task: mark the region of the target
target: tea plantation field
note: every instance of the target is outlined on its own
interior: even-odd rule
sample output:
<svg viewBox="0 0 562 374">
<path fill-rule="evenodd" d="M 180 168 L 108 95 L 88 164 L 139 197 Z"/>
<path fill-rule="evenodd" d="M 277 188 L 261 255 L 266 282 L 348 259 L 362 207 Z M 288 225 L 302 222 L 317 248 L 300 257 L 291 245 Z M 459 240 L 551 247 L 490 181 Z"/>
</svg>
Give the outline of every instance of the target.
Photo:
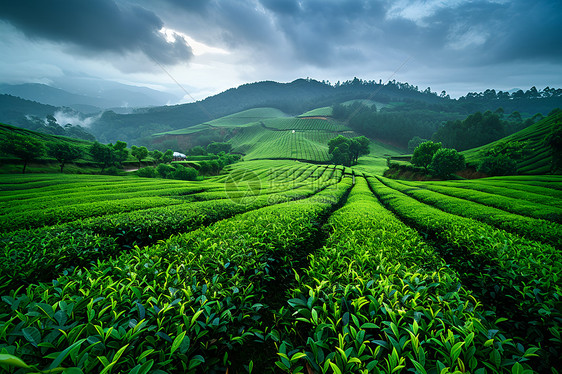
<svg viewBox="0 0 562 374">
<path fill-rule="evenodd" d="M 198 182 L 106 176 L 45 174 L 0 176 L 0 371 L 15 373 L 42 372 L 93 373 L 409 373 L 559 373 L 562 366 L 562 176 L 509 177 L 447 182 L 411 182 L 392 180 L 348 168 L 286 160 L 255 160 L 229 165 L 222 175 Z M 284 120 L 270 123 L 286 131 Z"/>
</svg>

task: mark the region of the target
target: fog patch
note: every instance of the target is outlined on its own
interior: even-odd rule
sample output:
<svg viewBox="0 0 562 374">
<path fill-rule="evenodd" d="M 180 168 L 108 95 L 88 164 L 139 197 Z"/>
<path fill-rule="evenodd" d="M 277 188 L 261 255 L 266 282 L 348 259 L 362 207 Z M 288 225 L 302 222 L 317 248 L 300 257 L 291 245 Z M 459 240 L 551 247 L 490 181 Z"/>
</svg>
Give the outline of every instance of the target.
<svg viewBox="0 0 562 374">
<path fill-rule="evenodd" d="M 59 125 L 64 126 L 67 124 L 88 128 L 94 123 L 101 118 L 102 112 L 92 116 L 87 116 L 81 113 L 65 110 L 58 110 L 53 115 Z"/>
</svg>

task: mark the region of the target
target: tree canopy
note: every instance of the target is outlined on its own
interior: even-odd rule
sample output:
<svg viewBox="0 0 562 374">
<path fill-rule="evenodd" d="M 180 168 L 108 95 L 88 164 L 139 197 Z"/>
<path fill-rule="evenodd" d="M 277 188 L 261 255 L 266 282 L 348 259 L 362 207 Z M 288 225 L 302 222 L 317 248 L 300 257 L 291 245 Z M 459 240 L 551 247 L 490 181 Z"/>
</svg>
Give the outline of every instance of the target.
<svg viewBox="0 0 562 374">
<path fill-rule="evenodd" d="M 450 177 L 454 172 L 464 169 L 466 167 L 465 162 L 464 155 L 459 153 L 454 149 L 445 148 L 441 148 L 435 153 L 429 166 L 429 168 L 433 174 L 445 179 Z"/>
<path fill-rule="evenodd" d="M 141 160 L 147 157 L 148 157 L 149 153 L 148 149 L 144 146 L 138 147 L 134 145 L 131 148 L 131 152 L 132 156 L 138 159 L 139 163 L 139 168 L 141 165 Z"/>
<path fill-rule="evenodd" d="M 335 164 L 349 166 L 357 164 L 359 156 L 370 154 L 369 143 L 370 145 L 370 140 L 364 136 L 352 138 L 347 138 L 341 135 L 339 135 L 328 142 L 328 153 L 332 156 L 331 161 Z"/>
<path fill-rule="evenodd" d="M 423 167 L 427 170 L 429 165 L 432 161 L 433 157 L 438 150 L 441 149 L 441 143 L 435 143 L 432 141 L 427 141 L 418 145 L 414 150 L 413 157 L 412 155 L 411 163 L 419 167 Z"/>
<path fill-rule="evenodd" d="M 47 144 L 47 154 L 51 157 L 55 158 L 59 163 L 60 169 L 61 174 L 66 163 L 79 159 L 83 155 L 83 151 L 78 147 L 66 143 L 60 142 L 55 143 L 51 143 Z"/>
<path fill-rule="evenodd" d="M 43 144 L 37 140 L 29 137 L 14 134 L 6 137 L 0 144 L 0 152 L 5 154 L 12 155 L 22 160 L 24 164 L 22 173 L 25 173 L 28 162 L 32 161 L 44 155 L 45 150 Z"/>
<path fill-rule="evenodd" d="M 111 144 L 105 145 L 98 142 L 94 142 L 90 148 L 90 152 L 95 162 L 102 164 L 102 172 L 106 167 L 116 165 L 121 165 L 122 162 L 126 160 L 130 152 L 126 149 L 127 143 L 118 140 L 115 144 Z"/>
</svg>

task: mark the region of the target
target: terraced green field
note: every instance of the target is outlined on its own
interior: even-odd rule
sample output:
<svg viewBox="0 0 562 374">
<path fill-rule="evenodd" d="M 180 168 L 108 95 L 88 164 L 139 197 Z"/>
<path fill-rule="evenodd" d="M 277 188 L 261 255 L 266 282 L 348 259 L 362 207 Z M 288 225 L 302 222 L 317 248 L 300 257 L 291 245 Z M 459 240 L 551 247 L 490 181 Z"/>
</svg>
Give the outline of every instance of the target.
<svg viewBox="0 0 562 374">
<path fill-rule="evenodd" d="M 227 166 L 223 174 L 200 183 L 123 177 L 48 174 L 0 176 L 0 367 L 7 372 L 65 371 L 75 373 L 210 373 L 279 372 L 302 373 L 549 373 L 562 366 L 562 234 L 562 178 L 550 176 L 490 178 L 474 181 L 434 182 L 403 182 L 379 177 L 364 168 L 354 169 L 286 160 L 248 160 Z M 286 148 L 298 156 L 308 132 L 303 129 L 301 142 L 292 142 L 293 133 L 280 120 L 269 142 L 286 142 Z M 260 148 L 249 148 L 247 154 L 259 155 Z"/>
<path fill-rule="evenodd" d="M 325 162 L 329 161 L 327 142 L 339 134 L 350 137 L 357 136 L 350 128 L 332 119 L 326 118 L 305 118 L 309 116 L 316 117 L 321 112 L 327 110 L 331 111 L 331 107 L 318 109 L 316 114 L 307 113 L 304 118 L 290 117 L 279 110 L 271 108 L 256 108 L 244 111 L 191 127 L 163 133 L 156 134 L 153 136 L 182 137 L 187 137 L 213 133 L 218 134 L 228 131 L 229 135 L 224 139 L 233 145 L 233 152 L 243 154 L 245 160 L 268 159 L 291 159 L 315 162 Z"/>
<path fill-rule="evenodd" d="M 258 124 L 241 128 L 229 142 L 233 145 L 233 151 L 244 154 L 244 159 L 248 160 L 263 159 L 292 159 L 319 162 L 329 162 L 328 148 L 327 144 L 329 140 L 340 134 L 351 137 L 355 136 L 355 133 L 345 126 L 330 120 L 302 118 L 277 118 L 262 121 Z"/>
<path fill-rule="evenodd" d="M 495 142 L 476 148 L 464 152 L 467 162 L 477 162 L 482 153 L 498 144 L 511 141 L 528 142 L 528 146 L 529 152 L 522 159 L 518 160 L 517 165 L 519 174 L 536 174 L 538 175 L 550 172 L 551 162 L 551 151 L 545 141 L 555 125 L 562 123 L 562 111 L 540 121 L 516 133 Z"/>
<path fill-rule="evenodd" d="M 255 108 L 239 112 L 200 124 L 182 129 L 166 132 L 153 134 L 154 136 L 171 135 L 187 135 L 219 128 L 230 128 L 243 127 L 247 125 L 251 125 L 267 119 L 287 117 L 287 114 L 278 109 L 272 108 Z"/>
<path fill-rule="evenodd" d="M 320 107 L 322 108 L 317 108 L 306 112 L 300 115 L 299 117 L 328 117 L 332 116 L 333 112 L 333 111 L 332 107 Z"/>
</svg>

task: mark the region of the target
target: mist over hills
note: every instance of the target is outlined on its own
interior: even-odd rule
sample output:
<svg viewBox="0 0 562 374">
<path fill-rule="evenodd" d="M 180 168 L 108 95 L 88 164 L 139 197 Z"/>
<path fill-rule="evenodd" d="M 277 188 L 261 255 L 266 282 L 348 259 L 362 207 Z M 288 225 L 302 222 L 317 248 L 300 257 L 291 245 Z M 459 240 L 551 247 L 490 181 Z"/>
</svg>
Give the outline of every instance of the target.
<svg viewBox="0 0 562 374">
<path fill-rule="evenodd" d="M 87 114 L 113 108 L 129 108 L 155 106 L 159 106 L 177 102 L 179 98 L 173 95 L 145 87 L 134 86 L 101 80 L 93 80 L 76 82 L 72 81 L 66 82 L 61 82 L 60 86 L 66 88 L 59 88 L 41 83 L 9 84 L 0 84 L 0 93 L 16 96 L 21 98 L 59 107 L 69 107 Z"/>
<path fill-rule="evenodd" d="M 481 93 L 470 93 L 458 99 L 451 99 L 446 92 L 437 93 L 428 88 L 422 89 L 408 83 L 355 79 L 332 84 L 311 79 L 298 79 L 289 83 L 266 81 L 245 84 L 197 102 L 177 105 L 146 107 L 127 109 L 126 113 L 119 113 L 118 109 L 101 111 L 94 118 L 87 109 L 110 104 L 114 98 L 110 93 L 97 98 L 75 94 L 43 85 L 31 84 L 16 86 L 0 86 L 1 90 L 10 88 L 12 92 L 35 97 L 35 101 L 52 105 L 20 101 L 16 106 L 14 98 L 0 100 L 0 121 L 25 127 L 25 118 L 29 115 L 43 117 L 74 105 L 74 114 L 78 124 L 85 126 L 100 141 L 105 143 L 120 140 L 133 144 L 152 146 L 154 134 L 186 128 L 211 121 L 218 118 L 252 108 L 265 107 L 275 108 L 295 117 L 311 109 L 329 106 L 351 100 L 365 99 L 384 104 L 392 103 L 397 104 L 382 109 L 392 120 L 406 123 L 401 129 L 410 127 L 407 123 L 423 117 L 424 123 L 418 126 L 424 133 L 416 134 L 416 129 L 412 128 L 412 134 L 429 137 L 443 121 L 457 120 L 477 111 L 494 111 L 501 107 L 506 114 L 517 111 L 524 117 L 530 117 L 537 113 L 548 114 L 553 108 L 562 107 L 562 90 L 548 88 L 539 91 L 534 87 L 527 91 L 519 90 L 509 93 L 491 89 Z M 122 101 L 135 102 L 134 95 L 118 95 Z M 76 105 L 84 106 L 81 111 Z"/>
</svg>

